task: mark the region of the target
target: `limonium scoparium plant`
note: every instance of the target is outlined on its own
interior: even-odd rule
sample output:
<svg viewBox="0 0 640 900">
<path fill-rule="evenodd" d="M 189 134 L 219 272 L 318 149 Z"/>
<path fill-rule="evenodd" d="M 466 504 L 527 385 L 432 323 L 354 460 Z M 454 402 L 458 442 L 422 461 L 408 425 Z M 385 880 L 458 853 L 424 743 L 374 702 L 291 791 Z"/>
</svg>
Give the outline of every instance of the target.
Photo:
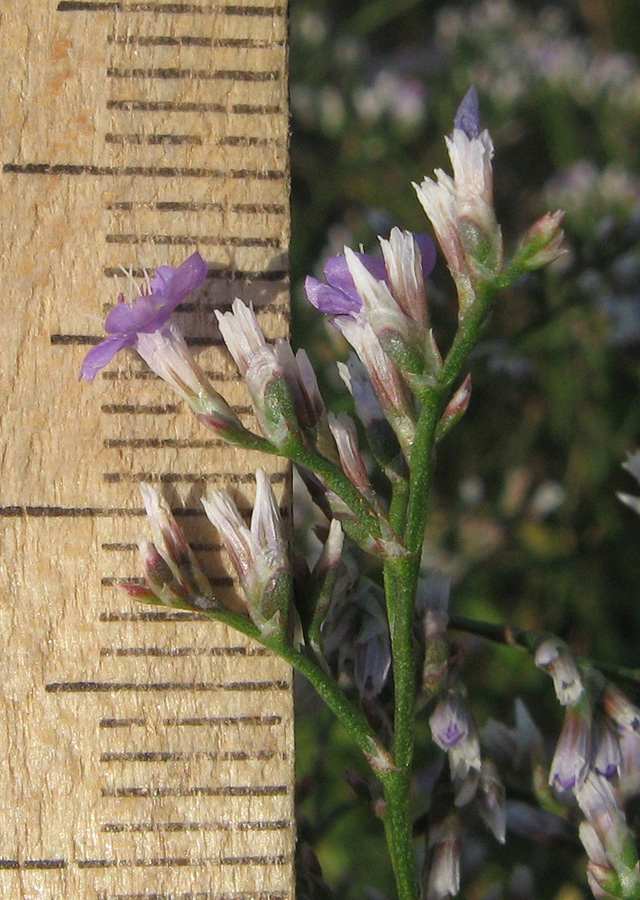
<svg viewBox="0 0 640 900">
<path fill-rule="evenodd" d="M 562 254 L 561 213 L 543 215 L 521 238 L 508 259 L 493 204 L 492 139 L 480 125 L 477 96 L 473 87 L 460 104 L 447 145 L 453 174 L 439 171 L 414 186 L 452 277 L 457 297 L 457 331 L 446 348 L 434 332 L 429 315 L 428 282 L 438 251 L 430 236 L 393 229 L 376 257 L 348 249 L 325 263 L 324 281 L 310 277 L 304 283 L 308 299 L 344 337 L 353 353 L 337 366 L 353 401 L 354 417 L 327 411 L 309 357 L 283 340 L 266 341 L 255 310 L 238 299 L 227 312 L 216 311 L 218 329 L 246 385 L 260 431 L 246 428 L 195 361 L 171 316 L 176 307 L 205 280 L 206 264 L 197 252 L 176 268 L 160 266 L 153 277 L 121 296 L 105 321 L 106 338 L 86 355 L 80 375 L 91 382 L 121 349 L 131 348 L 186 401 L 204 425 L 228 443 L 282 457 L 295 463 L 315 509 L 314 552 L 294 563 L 269 477 L 259 468 L 253 515 L 247 525 L 229 494 L 211 489 L 202 501 L 205 513 L 221 537 L 244 593 L 231 604 L 221 603 L 179 528 L 168 505 L 151 484 L 141 489 L 153 539 L 139 542 L 146 582 L 121 587 L 137 600 L 201 612 L 277 652 L 308 679 L 360 749 L 371 771 L 368 796 L 382 821 L 399 900 L 437 900 L 459 894 L 467 824 L 474 815 L 499 844 L 524 823 L 545 829 L 575 819 L 588 858 L 586 874 L 595 897 L 640 898 L 640 870 L 635 840 L 625 817 L 625 802 L 637 787 L 640 767 L 640 712 L 607 677 L 611 671 L 578 658 L 559 638 L 461 618 L 449 602 L 450 584 L 441 574 L 423 569 L 422 553 L 437 446 L 463 416 L 472 397 L 467 362 L 500 292 L 524 273 L 544 266 Z M 463 681 L 460 650 L 450 638 L 454 628 L 522 648 L 551 679 L 565 718 L 554 754 L 546 758 L 543 739 L 525 706 L 518 700 L 514 729 L 490 720 L 480 729 L 473 712 L 473 693 Z M 428 721 L 434 765 L 428 801 L 415 792 L 414 763 L 417 716 Z M 527 763 L 526 803 L 509 799 L 501 773 Z M 308 879 L 301 867 L 299 896 L 312 896 L 319 876 L 314 862 Z"/>
</svg>

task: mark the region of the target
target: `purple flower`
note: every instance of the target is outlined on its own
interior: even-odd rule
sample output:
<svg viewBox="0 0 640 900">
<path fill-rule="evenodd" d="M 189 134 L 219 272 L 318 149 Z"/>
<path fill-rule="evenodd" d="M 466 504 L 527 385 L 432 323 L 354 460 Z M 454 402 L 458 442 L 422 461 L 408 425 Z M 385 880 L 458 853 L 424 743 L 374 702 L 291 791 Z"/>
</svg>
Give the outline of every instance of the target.
<svg viewBox="0 0 640 900">
<path fill-rule="evenodd" d="M 204 281 L 208 268 L 199 253 L 195 252 L 177 268 L 159 266 L 148 287 L 148 294 L 141 291 L 139 296 L 129 303 L 125 302 L 124 294 L 120 294 L 118 302 L 108 313 L 105 323 L 105 330 L 109 336 L 89 351 L 82 364 L 80 378 L 92 382 L 98 371 L 108 364 L 118 351 L 124 348 L 137 345 L 138 334 L 149 334 L 159 331 L 166 324 L 176 307 Z"/>
<path fill-rule="evenodd" d="M 329 315 L 354 317 L 360 312 L 363 302 L 352 277 L 344 254 L 329 258 L 324 267 L 326 284 L 311 276 L 305 279 L 305 290 L 310 303 L 322 312 Z M 424 279 L 429 276 L 435 263 L 435 246 L 427 234 L 413 234 L 421 254 Z M 369 273 L 378 281 L 382 281 L 389 287 L 389 278 L 384 260 L 364 253 L 355 253 L 357 257 Z"/>
<path fill-rule="evenodd" d="M 549 784 L 558 787 L 563 790 L 577 791 L 584 782 L 590 769 L 592 745 L 592 720 L 590 707 L 587 702 L 577 706 L 568 706 L 566 711 L 563 725 L 551 766 L 549 777 Z"/>
</svg>

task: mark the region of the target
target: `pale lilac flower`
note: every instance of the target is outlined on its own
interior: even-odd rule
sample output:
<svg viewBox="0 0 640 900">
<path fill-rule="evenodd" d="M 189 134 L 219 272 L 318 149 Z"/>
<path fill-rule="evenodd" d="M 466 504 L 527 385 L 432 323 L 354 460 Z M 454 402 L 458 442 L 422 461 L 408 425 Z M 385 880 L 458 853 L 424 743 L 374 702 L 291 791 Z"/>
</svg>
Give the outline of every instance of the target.
<svg viewBox="0 0 640 900">
<path fill-rule="evenodd" d="M 138 334 L 136 350 L 152 371 L 170 385 L 179 395 L 183 397 L 200 420 L 223 438 L 233 442 L 246 432 L 239 419 L 221 395 L 215 391 L 191 354 L 182 335 L 174 323 L 168 321 L 159 331 Z"/>
<path fill-rule="evenodd" d="M 428 840 L 428 852 L 423 877 L 426 887 L 424 894 L 426 900 L 445 900 L 449 897 L 457 896 L 460 888 L 460 824 L 456 813 L 450 813 L 442 822 L 430 828 Z"/>
<path fill-rule="evenodd" d="M 592 721 L 588 701 L 578 706 L 567 706 L 563 725 L 551 766 L 549 777 L 549 784 L 564 790 L 575 791 L 582 785 L 590 769 L 591 757 L 591 739 Z"/>
<path fill-rule="evenodd" d="M 212 491 L 201 500 L 207 516 L 221 536 L 247 597 L 249 615 L 265 637 L 271 636 L 285 628 L 290 594 L 290 582 L 287 544 L 284 537 L 280 513 L 268 477 L 261 467 L 256 474 L 257 489 L 250 528 L 246 526 L 235 504 L 226 492 Z"/>
<path fill-rule="evenodd" d="M 386 281 L 374 278 L 355 253 L 345 247 L 345 258 L 357 291 L 362 301 L 360 314 L 352 317 L 359 326 L 370 325 L 384 350 L 400 369 L 416 375 L 422 375 L 425 371 L 432 376 L 441 368 L 442 361 L 431 331 L 427 340 L 423 325 L 413 320 L 391 291 Z M 422 303 L 426 309 L 426 296 L 423 291 Z M 336 318 L 335 326 L 340 328 L 341 322 Z"/>
<path fill-rule="evenodd" d="M 141 492 L 149 523 L 152 529 L 153 543 L 148 542 L 144 537 L 138 542 L 146 579 L 151 591 L 138 585 L 123 585 L 122 589 L 128 596 L 153 603 L 153 598 L 168 606 L 189 606 L 210 610 L 214 605 L 212 585 L 200 568 L 194 555 L 175 519 L 167 502 L 153 486 L 145 483 L 141 485 Z"/>
<path fill-rule="evenodd" d="M 178 607 L 189 604 L 189 593 L 184 586 L 177 581 L 172 570 L 155 546 L 142 536 L 138 542 L 139 549 L 143 570 L 148 589 L 145 585 L 144 591 L 149 591 L 150 596 L 142 595 L 137 591 L 133 595 L 130 589 L 142 587 L 138 585 L 120 585 L 121 589 L 129 596 L 133 596 L 147 602 L 157 602 L 170 607 Z"/>
<path fill-rule="evenodd" d="M 322 312 L 332 317 L 339 316 L 357 317 L 363 306 L 362 298 L 357 290 L 345 254 L 329 258 L 324 267 L 326 284 L 311 276 L 305 279 L 305 290 L 310 303 Z M 435 263 L 435 248 L 430 238 L 424 234 L 414 234 L 413 238 L 420 252 L 423 280 L 429 277 Z M 384 260 L 362 253 L 355 253 L 356 257 L 375 280 L 390 284 Z"/>
<path fill-rule="evenodd" d="M 607 681 L 599 698 L 599 704 L 607 716 L 621 728 L 640 736 L 640 709 L 630 702 L 625 694 L 611 683 Z"/>
<path fill-rule="evenodd" d="M 356 413 L 365 430 L 369 447 L 374 457 L 385 471 L 393 478 L 399 475 L 406 477 L 406 464 L 397 438 L 383 410 L 364 365 L 355 353 L 351 353 L 346 364 L 338 362 L 338 372 L 353 398 Z"/>
<path fill-rule="evenodd" d="M 594 748 L 592 754 L 592 767 L 596 773 L 606 778 L 612 778 L 620 772 L 622 765 L 622 753 L 617 732 L 612 722 L 601 714 L 596 714 L 594 721 Z"/>
<path fill-rule="evenodd" d="M 467 701 L 466 692 L 461 684 L 448 690 L 439 702 L 429 720 L 432 737 L 437 746 L 447 752 L 452 779 L 456 788 L 456 805 L 462 806 L 472 799 L 476 790 L 481 769 L 480 741 L 476 725 Z"/>
<path fill-rule="evenodd" d="M 212 596 L 211 584 L 200 568 L 193 552 L 176 521 L 166 500 L 152 484 L 142 483 L 140 489 L 145 509 L 151 529 L 154 545 L 171 570 L 177 582 L 184 584 L 192 595 Z"/>
<path fill-rule="evenodd" d="M 177 268 L 166 266 L 158 267 L 154 276 L 148 284 L 139 289 L 139 295 L 129 303 L 125 302 L 124 294 L 120 295 L 118 304 L 109 311 L 105 323 L 105 330 L 109 336 L 88 352 L 82 364 L 80 377 L 92 382 L 98 372 L 108 364 L 118 351 L 126 347 L 136 347 L 141 335 L 148 335 L 159 331 L 165 326 L 174 310 L 190 294 L 203 283 L 207 273 L 207 265 L 197 251 Z"/>
<path fill-rule="evenodd" d="M 560 639 L 553 637 L 544 640 L 539 644 L 535 652 L 534 659 L 536 666 L 545 670 L 552 677 L 557 698 L 562 705 L 574 705 L 581 699 L 584 693 L 584 688 L 579 668 L 568 647 Z"/>
<path fill-rule="evenodd" d="M 275 355 L 283 370 L 285 379 L 293 397 L 299 424 L 303 429 L 314 429 L 326 419 L 326 408 L 319 390 L 316 376 L 308 356 L 304 350 L 300 349 L 294 354 L 290 345 L 286 340 L 278 339 L 275 345 Z"/>
<path fill-rule="evenodd" d="M 260 427 L 264 435 L 271 443 L 280 448 L 284 447 L 292 437 L 298 433 L 299 427 L 293 398 L 287 385 L 284 371 L 277 359 L 274 348 L 268 344 L 252 356 L 251 363 L 244 377 Z"/>
<path fill-rule="evenodd" d="M 299 429 L 296 405 L 291 386 L 295 389 L 300 404 L 303 400 L 303 392 L 307 392 L 306 400 L 317 408 L 321 402 L 315 382 L 311 383 L 306 369 L 304 378 L 292 352 L 287 353 L 282 346 L 278 349 L 266 341 L 252 306 L 235 299 L 231 311 L 223 314 L 216 311 L 220 332 L 230 353 L 244 378 L 262 431 L 266 438 L 277 447 L 283 447 Z M 305 415 L 311 415 L 311 408 L 308 404 L 303 411 Z"/>
<path fill-rule="evenodd" d="M 157 267 L 155 277 L 141 288 L 131 281 L 131 285 L 141 293 L 128 304 L 121 293 L 119 303 L 108 312 L 105 328 L 112 335 L 88 352 L 82 365 L 81 376 L 92 382 L 99 370 L 109 363 L 115 354 L 124 347 L 132 346 L 153 372 L 168 383 L 189 405 L 201 421 L 225 440 L 236 443 L 247 433 L 240 421 L 221 395 L 214 390 L 204 373 L 197 364 L 178 328 L 170 318 L 173 311 L 206 277 L 206 264 L 199 254 L 195 253 L 176 269 L 166 266 Z"/>
<path fill-rule="evenodd" d="M 247 305 L 237 298 L 233 302 L 231 312 L 222 313 L 217 310 L 214 311 L 218 322 L 219 329 L 224 341 L 242 376 L 245 376 L 255 355 L 267 344 L 261 328 L 251 304 Z"/>
<path fill-rule="evenodd" d="M 588 856 L 587 869 L 587 878 L 590 888 L 595 900 L 610 900 L 612 894 L 603 886 L 608 883 L 612 888 L 611 880 L 615 875 L 610 865 L 603 845 L 593 827 L 586 821 L 582 821 L 579 826 L 579 838 Z"/>
<path fill-rule="evenodd" d="M 345 591 L 336 589 L 333 602 L 323 629 L 323 646 L 326 657 L 336 657 L 338 670 L 350 674 L 362 699 L 371 700 L 381 692 L 387 680 L 391 664 L 391 651 L 389 630 L 384 605 L 384 597 L 380 588 L 369 580 L 362 578 L 353 589 Z"/>
<path fill-rule="evenodd" d="M 591 871 L 595 881 L 602 887 L 607 888 L 607 876 L 614 873 L 624 886 L 625 890 L 624 896 L 636 896 L 640 885 L 640 870 L 634 836 L 627 823 L 624 813 L 608 780 L 592 772 L 588 776 L 581 787 L 574 793 L 581 810 L 594 833 L 583 830 L 581 837 L 586 838 L 585 845 L 593 865 Z"/>
<path fill-rule="evenodd" d="M 607 835 L 613 833 L 620 824 L 624 822 L 624 815 L 612 788 L 608 780 L 592 772 L 575 791 L 576 800 L 587 821 L 591 824 L 603 845 L 607 844 Z"/>
<path fill-rule="evenodd" d="M 312 648 L 320 658 L 324 660 L 324 652 L 319 639 L 320 631 L 334 597 L 344 593 L 346 584 L 351 576 L 345 574 L 350 564 L 347 560 L 343 566 L 344 532 L 338 520 L 334 518 L 330 521 L 328 534 L 311 572 L 307 568 L 307 573 L 296 596 L 296 603 L 303 628 Z"/>
<path fill-rule="evenodd" d="M 636 796 L 640 793 L 640 736 L 624 728 L 620 728 L 618 739 L 622 759 L 620 769 L 619 786 L 620 794 L 625 800 Z"/>
</svg>

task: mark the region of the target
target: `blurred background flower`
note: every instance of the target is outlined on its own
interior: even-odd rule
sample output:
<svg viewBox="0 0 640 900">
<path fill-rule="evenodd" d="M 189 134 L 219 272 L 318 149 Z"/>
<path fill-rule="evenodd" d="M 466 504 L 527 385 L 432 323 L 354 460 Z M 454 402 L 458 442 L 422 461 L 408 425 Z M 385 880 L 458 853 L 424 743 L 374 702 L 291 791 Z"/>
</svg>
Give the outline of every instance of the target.
<svg viewBox="0 0 640 900">
<path fill-rule="evenodd" d="M 503 296 L 471 363 L 474 393 L 463 423 L 441 442 L 426 555 L 430 566 L 452 578 L 451 612 L 556 633 L 577 652 L 637 667 L 640 636 L 640 519 L 615 496 L 634 491 L 634 480 L 620 466 L 640 443 L 640 4 L 635 0 L 483 0 L 477 3 L 434 0 L 291 0 L 291 75 L 293 215 L 292 276 L 294 342 L 307 349 L 335 410 L 349 409 L 349 399 L 329 359 L 336 348 L 347 358 L 346 343 L 305 300 L 302 282 L 308 274 L 322 279 L 323 264 L 346 245 L 379 254 L 377 234 L 387 237 L 394 226 L 422 233 L 428 227 L 411 185 L 447 164 L 444 140 L 460 100 L 472 82 L 478 89 L 482 122 L 495 142 L 494 191 L 508 256 L 525 227 L 547 210 L 566 209 L 567 256 L 542 274 L 527 275 Z M 355 756 L 318 705 L 306 716 L 303 690 L 300 715 L 301 833 L 316 849 L 327 878 L 344 900 L 374 895 L 369 885 L 392 885 L 380 849 L 381 825 L 342 778 L 343 766 L 358 767 Z M 508 782 L 509 809 L 528 809 L 528 829 L 508 816 L 506 846 L 488 840 L 481 824 L 461 846 L 462 891 L 468 898 L 534 896 L 539 900 L 580 900 L 589 896 L 583 853 L 574 829 L 538 827 L 544 816 L 576 823 L 575 809 L 539 808 L 533 790 L 520 780 L 516 792 Z M 546 740 L 547 767 L 563 723 L 550 683 L 523 654 L 462 638 L 464 652 L 461 674 L 480 730 L 489 716 L 511 723 L 514 696 L 523 696 Z M 439 345 L 446 350 L 456 322 L 453 284 L 440 256 L 428 284 L 430 314 Z M 418 781 L 427 782 L 439 760 L 429 740 L 428 707 L 419 722 Z"/>
</svg>

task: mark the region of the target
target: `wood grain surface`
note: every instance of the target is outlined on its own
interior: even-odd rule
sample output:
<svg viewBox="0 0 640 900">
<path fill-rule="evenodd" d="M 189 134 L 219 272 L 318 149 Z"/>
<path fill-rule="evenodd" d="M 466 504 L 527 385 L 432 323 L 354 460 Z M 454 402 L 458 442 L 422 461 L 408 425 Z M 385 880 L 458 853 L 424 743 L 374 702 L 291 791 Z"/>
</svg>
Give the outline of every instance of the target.
<svg viewBox="0 0 640 900">
<path fill-rule="evenodd" d="M 191 417 L 182 402 L 130 352 L 118 356 L 91 385 L 77 381 L 82 356 L 100 339 L 105 311 L 123 287 L 119 265 L 141 273 L 160 264 L 177 265 L 197 248 L 210 266 L 206 284 L 177 313 L 201 365 L 249 425 L 248 400 L 231 361 L 222 351 L 212 312 L 238 296 L 254 302 L 268 337 L 286 334 L 288 318 L 288 189 L 286 79 L 286 9 L 280 0 L 222 3 L 3 0 L 0 12 L 2 102 L 0 215 L 3 243 L 0 265 L 4 319 L 0 341 L 0 808 L 0 898 L 23 900 L 286 900 L 293 896 L 293 745 L 291 672 L 278 659 L 221 627 L 189 614 L 134 605 L 117 592 L 117 583 L 141 576 L 135 541 L 147 530 L 137 485 L 144 480 L 160 482 L 222 598 L 236 591 L 230 566 L 198 502 L 210 484 L 229 490 L 240 504 L 250 507 L 258 458 L 222 444 Z M 282 497 L 288 473 L 270 467 Z"/>
</svg>

